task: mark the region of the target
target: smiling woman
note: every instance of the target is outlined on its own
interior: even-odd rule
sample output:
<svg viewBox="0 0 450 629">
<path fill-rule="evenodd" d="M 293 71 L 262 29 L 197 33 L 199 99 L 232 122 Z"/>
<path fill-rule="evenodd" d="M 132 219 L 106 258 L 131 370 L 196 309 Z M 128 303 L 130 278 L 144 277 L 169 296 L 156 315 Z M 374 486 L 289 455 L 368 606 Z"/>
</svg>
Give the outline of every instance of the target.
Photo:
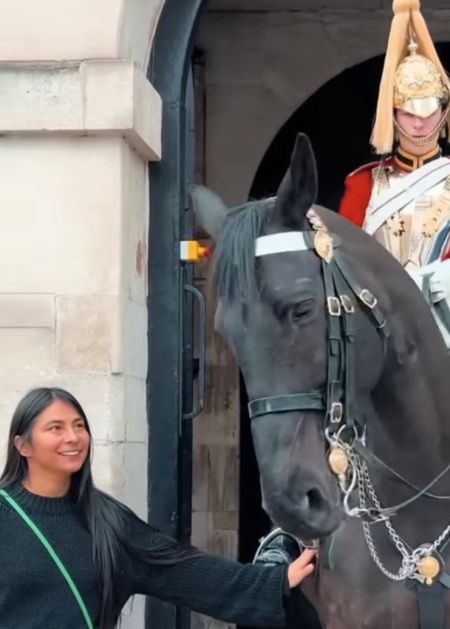
<svg viewBox="0 0 450 629">
<path fill-rule="evenodd" d="M 151 595 L 172 603 L 183 605 L 225 621 L 262 626 L 283 626 L 290 599 L 290 589 L 296 586 L 313 571 L 313 552 L 306 552 L 288 567 L 267 568 L 239 563 L 204 554 L 191 546 L 183 546 L 142 521 L 126 507 L 94 486 L 91 471 L 91 432 L 85 412 L 77 400 L 67 391 L 57 388 L 39 388 L 31 391 L 20 402 L 13 416 L 9 434 L 7 460 L 0 482 L 0 555 L 3 561 L 0 576 L 0 602 L 1 626 L 5 628 L 50 629 L 112 629 L 118 620 L 122 608 L 130 596 L 138 593 Z"/>
<path fill-rule="evenodd" d="M 33 440 L 27 439 L 22 436 L 15 436 L 13 441 L 18 455 L 25 459 L 28 467 L 27 473 L 23 483 L 25 488 L 38 495 L 57 497 L 65 496 L 70 488 L 71 475 L 81 469 L 90 449 L 90 437 L 85 420 L 76 410 L 72 404 L 61 399 L 55 399 L 38 417 L 35 423 L 33 431 Z"/>
</svg>

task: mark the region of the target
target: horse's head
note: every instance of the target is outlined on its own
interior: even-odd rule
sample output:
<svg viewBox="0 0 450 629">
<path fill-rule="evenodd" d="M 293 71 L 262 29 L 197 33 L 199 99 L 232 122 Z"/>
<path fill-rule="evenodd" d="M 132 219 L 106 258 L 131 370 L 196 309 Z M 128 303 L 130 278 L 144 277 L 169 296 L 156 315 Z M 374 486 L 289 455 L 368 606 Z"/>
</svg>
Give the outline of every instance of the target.
<svg viewBox="0 0 450 629">
<path fill-rule="evenodd" d="M 245 380 L 249 400 L 277 396 L 282 398 L 299 393 L 321 392 L 326 396 L 330 365 L 329 311 L 324 288 L 322 261 L 313 248 L 289 251 L 274 238 L 260 240 L 262 236 L 281 234 L 279 242 L 286 242 L 286 232 L 299 231 L 313 233 L 306 214 L 315 202 L 317 183 L 315 162 L 308 138 L 298 135 L 290 166 L 278 190 L 276 198 L 249 203 L 230 212 L 216 194 L 205 188 L 196 188 L 193 193 L 194 208 L 204 227 L 216 241 L 215 260 L 215 285 L 217 293 L 216 327 L 234 351 Z M 252 421 L 252 433 L 261 477 L 264 506 L 274 521 L 294 534 L 305 537 L 323 537 L 337 528 L 343 516 L 336 477 L 330 471 L 326 454 L 328 445 L 325 436 L 326 410 L 285 410 L 273 413 L 270 405 Z M 383 342 L 369 316 L 362 310 L 354 320 L 353 344 L 354 399 L 366 397 L 379 378 L 383 361 Z M 322 208 L 316 208 L 317 213 L 336 235 L 343 220 Z M 356 265 L 343 245 L 342 254 L 350 266 Z"/>
</svg>

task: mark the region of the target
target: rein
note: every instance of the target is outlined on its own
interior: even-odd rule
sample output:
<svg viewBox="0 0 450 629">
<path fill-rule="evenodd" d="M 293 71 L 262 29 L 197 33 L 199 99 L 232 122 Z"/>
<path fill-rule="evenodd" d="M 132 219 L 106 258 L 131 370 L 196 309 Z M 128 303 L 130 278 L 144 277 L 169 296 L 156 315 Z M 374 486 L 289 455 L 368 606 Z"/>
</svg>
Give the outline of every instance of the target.
<svg viewBox="0 0 450 629">
<path fill-rule="evenodd" d="M 306 213 L 313 230 L 298 232 L 288 232 L 259 237 L 255 244 L 255 257 L 290 251 L 314 251 L 320 257 L 328 317 L 327 356 L 327 378 L 326 391 L 318 390 L 292 394 L 268 396 L 250 400 L 248 406 L 250 419 L 254 420 L 266 414 L 300 411 L 325 411 L 324 431 L 329 445 L 328 461 L 331 469 L 338 479 L 343 496 L 343 507 L 348 516 L 361 519 L 368 549 L 375 563 L 388 578 L 399 581 L 411 578 L 423 586 L 445 581 L 444 563 L 440 554 L 450 540 L 450 525 L 435 541 L 412 550 L 404 543 L 391 524 L 390 518 L 423 496 L 434 499 L 450 500 L 450 496 L 435 495 L 428 492 L 450 471 L 450 464 L 424 488 L 419 489 L 396 472 L 370 451 L 364 443 L 364 423 L 358 420 L 355 396 L 355 378 L 356 372 L 354 350 L 355 335 L 354 316 L 362 309 L 371 319 L 382 339 L 385 353 L 390 330 L 375 296 L 366 288 L 362 288 L 354 278 L 342 257 L 339 238 L 331 234 L 315 211 L 311 209 Z M 412 497 L 394 506 L 383 508 L 372 485 L 367 464 L 374 463 L 416 492 Z M 402 563 L 398 573 L 392 573 L 384 566 L 375 548 L 369 525 L 376 522 L 383 522 L 393 543 L 402 557 Z M 360 506 L 349 505 L 356 496 Z"/>
</svg>

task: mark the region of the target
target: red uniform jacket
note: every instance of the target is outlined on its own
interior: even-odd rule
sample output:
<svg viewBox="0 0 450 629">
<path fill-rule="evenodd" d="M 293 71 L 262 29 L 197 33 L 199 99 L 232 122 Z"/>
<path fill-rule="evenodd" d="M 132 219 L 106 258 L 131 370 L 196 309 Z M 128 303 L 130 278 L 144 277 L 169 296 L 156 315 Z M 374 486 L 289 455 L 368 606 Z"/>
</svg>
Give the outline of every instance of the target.
<svg viewBox="0 0 450 629">
<path fill-rule="evenodd" d="M 345 181 L 345 190 L 340 204 L 339 213 L 359 227 L 362 227 L 372 191 L 372 175 L 373 171 L 379 164 L 379 162 L 372 162 L 362 166 L 348 176 Z M 393 160 L 389 160 L 385 163 L 388 167 Z"/>
<path fill-rule="evenodd" d="M 369 202 L 372 188 L 372 172 L 379 164 L 379 162 L 373 162 L 362 166 L 348 176 L 345 181 L 345 190 L 339 208 L 339 213 L 346 218 L 359 227 L 362 227 Z M 395 164 L 393 159 L 385 161 L 386 167 Z M 442 258 L 443 259 L 450 259 L 450 248 Z"/>
</svg>

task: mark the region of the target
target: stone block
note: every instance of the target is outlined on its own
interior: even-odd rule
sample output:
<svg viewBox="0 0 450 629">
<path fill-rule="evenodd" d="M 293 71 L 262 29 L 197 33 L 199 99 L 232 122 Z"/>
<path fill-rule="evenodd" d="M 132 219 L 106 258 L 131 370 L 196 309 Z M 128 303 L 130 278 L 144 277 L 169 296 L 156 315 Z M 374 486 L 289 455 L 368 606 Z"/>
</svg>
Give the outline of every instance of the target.
<svg viewBox="0 0 450 629">
<path fill-rule="evenodd" d="M 0 188 L 0 206 L 9 210 L 2 213 L 2 228 L 0 234 L 0 293 L 74 294 L 117 294 L 119 289 L 121 256 L 120 251 L 122 202 L 121 197 L 122 176 L 121 151 L 122 140 L 110 138 L 82 138 L 38 139 L 3 137 L 0 146 L 0 169 L 2 173 L 2 184 Z"/>
<path fill-rule="evenodd" d="M 57 323 L 57 368 L 64 371 L 79 372 L 97 372 L 113 373 L 117 370 L 112 366 L 117 363 L 120 343 L 118 318 L 119 314 L 119 306 L 116 298 L 109 296 L 58 296 L 56 301 Z"/>
<path fill-rule="evenodd" d="M 129 144 L 146 160 L 159 160 L 161 153 L 161 122 L 162 110 L 161 99 L 142 71 L 130 61 L 115 59 L 33 65 L 11 63 L 0 68 L 0 91 L 3 96 L 0 102 L 0 131 L 4 134 L 17 134 L 38 132 L 42 135 L 53 134 L 88 135 L 109 135 L 126 138 Z"/>
<path fill-rule="evenodd" d="M 55 299 L 53 294 L 34 294 L 0 293 L 0 327 L 11 328 L 45 328 L 54 329 L 55 325 Z"/>
<path fill-rule="evenodd" d="M 95 481 L 99 488 L 123 501 L 124 489 L 126 482 L 125 474 L 126 475 L 124 463 L 125 459 L 125 444 L 122 442 L 106 442 L 94 440 L 93 472 Z"/>
<path fill-rule="evenodd" d="M 121 295 L 132 301 L 146 306 L 148 276 L 147 272 L 148 256 L 148 232 L 149 222 L 148 199 L 148 181 L 146 165 L 136 152 L 131 149 L 127 144 L 123 142 L 122 147 L 122 200 L 123 204 L 121 238 L 122 257 L 121 262 Z"/>
<path fill-rule="evenodd" d="M 147 357 L 148 353 L 147 330 L 148 315 L 146 306 L 127 300 L 123 300 L 120 305 L 120 322 L 121 336 L 119 354 L 117 357 L 117 364 L 113 367 L 114 371 L 124 373 L 137 378 L 145 379 L 147 372 Z M 153 358 L 157 361 L 157 356 Z"/>
<path fill-rule="evenodd" d="M 66 0 L 62 3 L 51 0 L 42 0 L 38 3 L 31 3 L 27 0 L 5 0 L 0 3 L 0 23 L 2 27 L 2 36 L 0 40 L 0 58 L 5 61 L 14 60 L 27 61 L 31 59 L 43 61 L 50 59 L 110 58 L 116 55 L 118 30 L 122 11 L 122 0 Z"/>
<path fill-rule="evenodd" d="M 129 442 L 136 442 L 147 443 L 148 437 L 147 407 L 146 384 L 146 380 L 129 376 L 123 376 L 123 402 L 121 410 L 121 418 L 125 428 L 126 434 L 126 440 Z"/>
<path fill-rule="evenodd" d="M 45 379 L 54 374 L 55 368 L 55 338 L 54 331 L 48 328 L 0 328 L 0 383 L 8 382 L 14 389 L 14 385 L 21 390 L 31 382 Z"/>
<path fill-rule="evenodd" d="M 124 446 L 124 481 L 120 499 L 130 507 L 138 516 L 147 522 L 147 474 L 148 452 L 146 443 L 126 443 Z"/>
</svg>

